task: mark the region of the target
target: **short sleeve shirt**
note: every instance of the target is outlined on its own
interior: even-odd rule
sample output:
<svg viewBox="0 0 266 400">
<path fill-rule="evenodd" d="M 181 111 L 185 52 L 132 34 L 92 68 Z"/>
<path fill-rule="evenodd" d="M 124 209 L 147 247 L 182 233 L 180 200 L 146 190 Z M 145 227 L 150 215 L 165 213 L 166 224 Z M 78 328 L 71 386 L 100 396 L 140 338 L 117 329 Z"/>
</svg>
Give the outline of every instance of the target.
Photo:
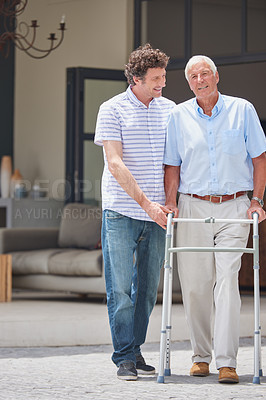
<svg viewBox="0 0 266 400">
<path fill-rule="evenodd" d="M 266 144 L 265 135 L 256 112 L 252 104 L 243 99 L 219 94 L 218 100 L 212 111 L 212 116 L 205 115 L 194 98 L 175 106 L 171 113 L 168 126 L 164 160 L 164 164 L 169 165 L 180 166 L 180 180 L 179 193 L 185 193 L 196 194 L 201 196 L 215 194 L 222 195 L 235 193 L 239 191 L 253 190 L 253 169 L 252 158 L 257 157 L 266 151 Z"/>
<path fill-rule="evenodd" d="M 126 91 L 114 97 L 101 105 L 98 115 L 96 127 L 95 144 L 103 146 L 103 140 L 118 141 L 122 142 L 123 156 L 123 161 L 136 180 L 141 189 L 151 201 L 157 202 L 163 205 L 165 200 L 164 187 L 164 179 L 163 160 L 167 121 L 168 123 L 169 114 L 175 103 L 163 97 L 154 98 L 147 107 L 137 99 L 129 86 Z M 135 200 L 134 200 L 125 192 L 112 175 L 108 168 L 108 163 L 104 151 L 104 169 L 102 179 L 102 205 L 103 209 L 109 209 L 120 213 L 123 215 L 136 219 L 151 221 L 151 219 Z"/>
</svg>

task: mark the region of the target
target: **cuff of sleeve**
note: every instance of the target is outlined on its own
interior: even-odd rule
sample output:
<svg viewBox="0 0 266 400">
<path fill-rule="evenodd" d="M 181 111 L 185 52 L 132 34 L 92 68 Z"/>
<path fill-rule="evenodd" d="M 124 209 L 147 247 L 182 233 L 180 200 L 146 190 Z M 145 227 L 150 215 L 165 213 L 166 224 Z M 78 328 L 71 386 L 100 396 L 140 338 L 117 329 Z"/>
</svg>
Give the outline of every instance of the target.
<svg viewBox="0 0 266 400">
<path fill-rule="evenodd" d="M 171 159 L 167 157 L 165 157 L 163 163 L 164 165 L 179 166 L 181 165 L 181 161 L 180 160 L 172 159 Z"/>
</svg>

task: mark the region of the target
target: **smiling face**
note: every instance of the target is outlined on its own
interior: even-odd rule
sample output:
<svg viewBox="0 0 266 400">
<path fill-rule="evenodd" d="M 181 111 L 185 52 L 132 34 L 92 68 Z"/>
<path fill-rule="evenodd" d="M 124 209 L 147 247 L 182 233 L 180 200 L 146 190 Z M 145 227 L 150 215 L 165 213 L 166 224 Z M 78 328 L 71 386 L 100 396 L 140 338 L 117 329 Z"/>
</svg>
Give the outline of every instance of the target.
<svg viewBox="0 0 266 400">
<path fill-rule="evenodd" d="M 202 61 L 196 64 L 195 64 L 189 69 L 188 74 L 188 81 L 190 88 L 194 93 L 198 100 L 207 100 L 208 98 L 217 97 L 218 91 L 217 85 L 219 81 L 219 77 L 218 72 L 214 74 L 209 64 L 204 61 Z"/>
<path fill-rule="evenodd" d="M 132 88 L 132 90 L 138 99 L 146 105 L 148 105 L 150 101 L 154 98 L 159 98 L 162 94 L 162 90 L 166 85 L 166 70 L 163 68 L 149 68 L 143 79 L 134 77 L 134 81 L 135 85 Z"/>
</svg>

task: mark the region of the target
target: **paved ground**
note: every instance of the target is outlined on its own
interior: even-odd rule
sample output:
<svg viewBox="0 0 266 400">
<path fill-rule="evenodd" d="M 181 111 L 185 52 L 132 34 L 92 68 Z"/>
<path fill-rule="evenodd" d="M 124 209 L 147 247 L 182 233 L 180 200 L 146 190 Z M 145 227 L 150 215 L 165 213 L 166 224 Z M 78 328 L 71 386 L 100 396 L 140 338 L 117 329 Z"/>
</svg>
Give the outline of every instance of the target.
<svg viewBox="0 0 266 400">
<path fill-rule="evenodd" d="M 246 400 L 266 399 L 266 377 L 262 377 L 260 386 L 252 384 L 253 372 L 253 338 L 247 338 L 241 339 L 238 360 L 238 372 L 240 376 L 240 383 L 236 385 L 217 384 L 217 372 L 212 362 L 210 376 L 205 378 L 190 377 L 188 374 L 191 364 L 190 358 L 191 354 L 189 342 L 185 341 L 173 343 L 171 357 L 172 376 L 165 378 L 165 384 L 157 384 L 156 377 L 140 377 L 136 382 L 129 382 L 119 381 L 116 377 L 116 368 L 110 360 L 112 348 L 110 345 L 92 346 L 29 348 L 0 348 L 0 400 L 40 400 L 45 399 L 54 400 L 58 399 L 67 400 L 77 399 L 104 400 L 120 399 L 135 400 L 147 400 L 151 399 L 162 400 L 166 399 L 189 400 L 199 399 L 210 400 Z M 148 362 L 158 367 L 159 357 L 159 343 L 155 344 L 146 344 L 143 348 L 143 354 Z M 262 365 L 266 366 L 266 338 L 262 339 Z"/>
</svg>

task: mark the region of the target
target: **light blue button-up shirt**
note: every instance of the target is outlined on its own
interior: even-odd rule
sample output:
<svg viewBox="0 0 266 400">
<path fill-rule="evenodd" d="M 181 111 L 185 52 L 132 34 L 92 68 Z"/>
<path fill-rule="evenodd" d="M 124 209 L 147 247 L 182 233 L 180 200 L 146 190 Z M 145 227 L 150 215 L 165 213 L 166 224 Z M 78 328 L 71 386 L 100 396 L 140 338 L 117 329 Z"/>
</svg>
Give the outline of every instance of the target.
<svg viewBox="0 0 266 400">
<path fill-rule="evenodd" d="M 266 151 L 266 142 L 265 135 L 256 112 L 252 104 L 243 99 L 219 94 L 218 100 L 212 111 L 212 116 L 207 116 L 199 106 L 195 98 L 177 105 L 173 108 L 168 125 L 164 162 L 167 165 L 180 166 L 180 179 L 179 192 L 196 194 L 201 196 L 213 194 L 224 195 L 253 189 L 253 171 L 252 158 L 257 157 Z"/>
</svg>

